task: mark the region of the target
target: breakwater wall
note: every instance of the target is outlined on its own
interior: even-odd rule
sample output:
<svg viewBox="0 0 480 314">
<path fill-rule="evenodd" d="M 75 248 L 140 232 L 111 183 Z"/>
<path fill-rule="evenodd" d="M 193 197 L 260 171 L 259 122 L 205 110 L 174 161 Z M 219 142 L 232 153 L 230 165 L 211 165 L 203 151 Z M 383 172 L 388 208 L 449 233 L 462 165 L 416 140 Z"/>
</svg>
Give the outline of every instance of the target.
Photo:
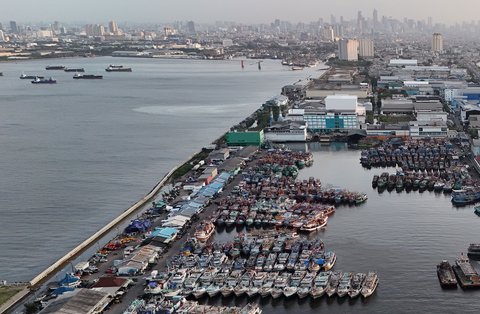
<svg viewBox="0 0 480 314">
<path fill-rule="evenodd" d="M 119 224 L 134 213 L 141 208 L 148 202 L 153 199 L 158 192 L 168 183 L 173 173 L 184 164 L 192 159 L 198 152 L 189 157 L 186 162 L 179 164 L 168 172 L 161 181 L 157 183 L 153 189 L 141 199 L 123 212 L 117 217 L 81 243 L 34 278 L 29 282 L 30 288 L 35 288 L 49 278 L 59 271 L 69 262 L 91 246 L 112 230 Z"/>
</svg>

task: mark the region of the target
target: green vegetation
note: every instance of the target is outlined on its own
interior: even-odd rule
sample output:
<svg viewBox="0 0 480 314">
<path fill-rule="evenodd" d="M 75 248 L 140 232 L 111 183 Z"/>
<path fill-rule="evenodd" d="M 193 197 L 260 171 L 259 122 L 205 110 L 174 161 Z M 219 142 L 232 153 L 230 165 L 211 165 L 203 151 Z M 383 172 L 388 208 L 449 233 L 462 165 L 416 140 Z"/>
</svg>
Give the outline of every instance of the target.
<svg viewBox="0 0 480 314">
<path fill-rule="evenodd" d="M 386 123 L 392 123 L 407 122 L 415 120 L 413 116 L 409 115 L 381 115 L 378 117 L 379 121 L 379 122 Z"/>
<path fill-rule="evenodd" d="M 39 312 L 42 308 L 40 302 L 30 302 L 32 303 L 27 303 L 23 306 L 25 306 L 25 313 L 28 314 L 34 314 Z"/>
<path fill-rule="evenodd" d="M 374 120 L 374 116 L 373 112 L 367 112 L 366 115 L 366 122 L 372 124 L 373 124 Z"/>
<path fill-rule="evenodd" d="M 188 161 L 181 166 L 173 173 L 171 177 L 171 181 L 174 181 L 180 178 L 189 172 L 194 166 L 196 164 L 200 161 L 205 159 L 211 151 L 212 150 L 202 149 L 202 151 L 198 153 L 194 156 Z"/>
<path fill-rule="evenodd" d="M 4 286 L 0 287 L 0 305 L 4 304 L 5 303 L 16 294 L 22 290 L 22 288 L 20 287 L 15 287 Z"/>
</svg>

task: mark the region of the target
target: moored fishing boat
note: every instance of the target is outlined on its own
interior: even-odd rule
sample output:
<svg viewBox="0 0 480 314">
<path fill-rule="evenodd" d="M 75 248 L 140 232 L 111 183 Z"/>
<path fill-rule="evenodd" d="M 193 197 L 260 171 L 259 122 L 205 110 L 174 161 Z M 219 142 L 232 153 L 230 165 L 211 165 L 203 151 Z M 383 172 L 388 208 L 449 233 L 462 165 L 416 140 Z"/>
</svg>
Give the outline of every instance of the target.
<svg viewBox="0 0 480 314">
<path fill-rule="evenodd" d="M 313 282 L 316 276 L 316 273 L 307 273 L 303 279 L 301 280 L 300 285 L 297 291 L 297 294 L 300 299 L 304 298 L 310 294 L 312 288 Z"/>
<path fill-rule="evenodd" d="M 198 241 L 202 242 L 206 242 L 213 234 L 215 230 L 215 228 L 214 224 L 210 221 L 206 221 L 199 224 L 199 225 L 196 229 L 194 236 Z"/>
<path fill-rule="evenodd" d="M 330 279 L 327 286 L 325 290 L 325 293 L 330 297 L 332 297 L 337 291 L 338 286 L 340 282 L 340 280 L 343 275 L 343 273 L 341 272 L 332 272 L 330 276 Z"/>
<path fill-rule="evenodd" d="M 331 272 L 320 272 L 315 278 L 313 284 L 310 294 L 314 299 L 321 297 L 325 292 L 330 280 Z"/>
<path fill-rule="evenodd" d="M 366 275 L 367 274 L 361 273 L 356 273 L 353 277 L 351 281 L 350 290 L 349 288 L 348 294 L 350 298 L 355 298 L 359 296 L 360 295 L 363 283 L 365 281 Z"/>
<path fill-rule="evenodd" d="M 347 295 L 349 290 L 350 290 L 350 287 L 353 274 L 350 272 L 345 272 L 340 280 L 337 290 L 337 296 L 341 298 Z"/>
<path fill-rule="evenodd" d="M 366 298 L 372 295 L 376 289 L 378 285 L 379 279 L 378 281 L 378 276 L 376 272 L 370 271 L 367 275 L 362 287 L 361 291 L 362 297 Z"/>
</svg>

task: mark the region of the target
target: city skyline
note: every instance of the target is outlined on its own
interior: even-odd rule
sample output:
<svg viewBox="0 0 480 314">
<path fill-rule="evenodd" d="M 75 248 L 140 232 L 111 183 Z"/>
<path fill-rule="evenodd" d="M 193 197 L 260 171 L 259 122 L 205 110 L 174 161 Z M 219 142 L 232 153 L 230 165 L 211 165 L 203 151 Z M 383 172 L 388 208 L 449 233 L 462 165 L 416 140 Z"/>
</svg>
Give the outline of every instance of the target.
<svg viewBox="0 0 480 314">
<path fill-rule="evenodd" d="M 193 20 L 200 23 L 212 23 L 216 21 L 229 21 L 241 23 L 268 23 L 276 19 L 294 22 L 304 22 L 315 21 L 322 17 L 325 21 L 330 21 L 330 15 L 341 16 L 348 20 L 355 19 L 359 10 L 367 18 L 372 18 L 374 9 L 378 10 L 379 19 L 383 16 L 399 19 L 406 17 L 421 20 L 427 20 L 430 16 L 434 23 L 454 24 L 472 20 L 477 21 L 476 9 L 480 9 L 480 5 L 467 0 L 459 0 L 454 3 L 442 3 L 440 9 L 436 0 L 423 0 L 420 6 L 417 1 L 406 0 L 401 4 L 393 5 L 380 0 L 366 0 L 361 3 L 351 0 L 339 0 L 334 3 L 323 4 L 313 0 L 300 0 L 295 3 L 295 7 L 286 7 L 270 0 L 266 0 L 259 3 L 252 0 L 246 0 L 241 3 L 232 3 L 225 6 L 225 1 L 217 0 L 205 0 L 201 2 L 190 0 L 181 0 L 173 2 L 159 3 L 153 3 L 147 0 L 137 0 L 133 8 L 131 2 L 120 2 L 109 0 L 104 1 L 100 4 L 92 0 L 85 0 L 77 3 L 54 0 L 46 2 L 40 2 L 29 0 L 25 0 L 11 3 L 0 11 L 0 21 L 14 20 L 21 23 L 51 21 L 56 20 L 71 23 L 108 21 L 162 23 L 177 20 Z"/>
</svg>

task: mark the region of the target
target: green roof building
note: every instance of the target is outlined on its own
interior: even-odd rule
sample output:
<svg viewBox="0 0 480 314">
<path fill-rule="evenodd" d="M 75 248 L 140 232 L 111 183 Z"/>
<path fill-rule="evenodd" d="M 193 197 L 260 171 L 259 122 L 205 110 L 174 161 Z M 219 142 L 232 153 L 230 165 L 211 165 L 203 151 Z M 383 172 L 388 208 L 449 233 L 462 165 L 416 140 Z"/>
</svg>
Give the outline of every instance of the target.
<svg viewBox="0 0 480 314">
<path fill-rule="evenodd" d="M 226 135 L 227 145 L 230 146 L 261 146 L 264 142 L 264 134 L 263 130 L 259 131 L 255 131 L 235 132 L 228 132 Z"/>
</svg>

